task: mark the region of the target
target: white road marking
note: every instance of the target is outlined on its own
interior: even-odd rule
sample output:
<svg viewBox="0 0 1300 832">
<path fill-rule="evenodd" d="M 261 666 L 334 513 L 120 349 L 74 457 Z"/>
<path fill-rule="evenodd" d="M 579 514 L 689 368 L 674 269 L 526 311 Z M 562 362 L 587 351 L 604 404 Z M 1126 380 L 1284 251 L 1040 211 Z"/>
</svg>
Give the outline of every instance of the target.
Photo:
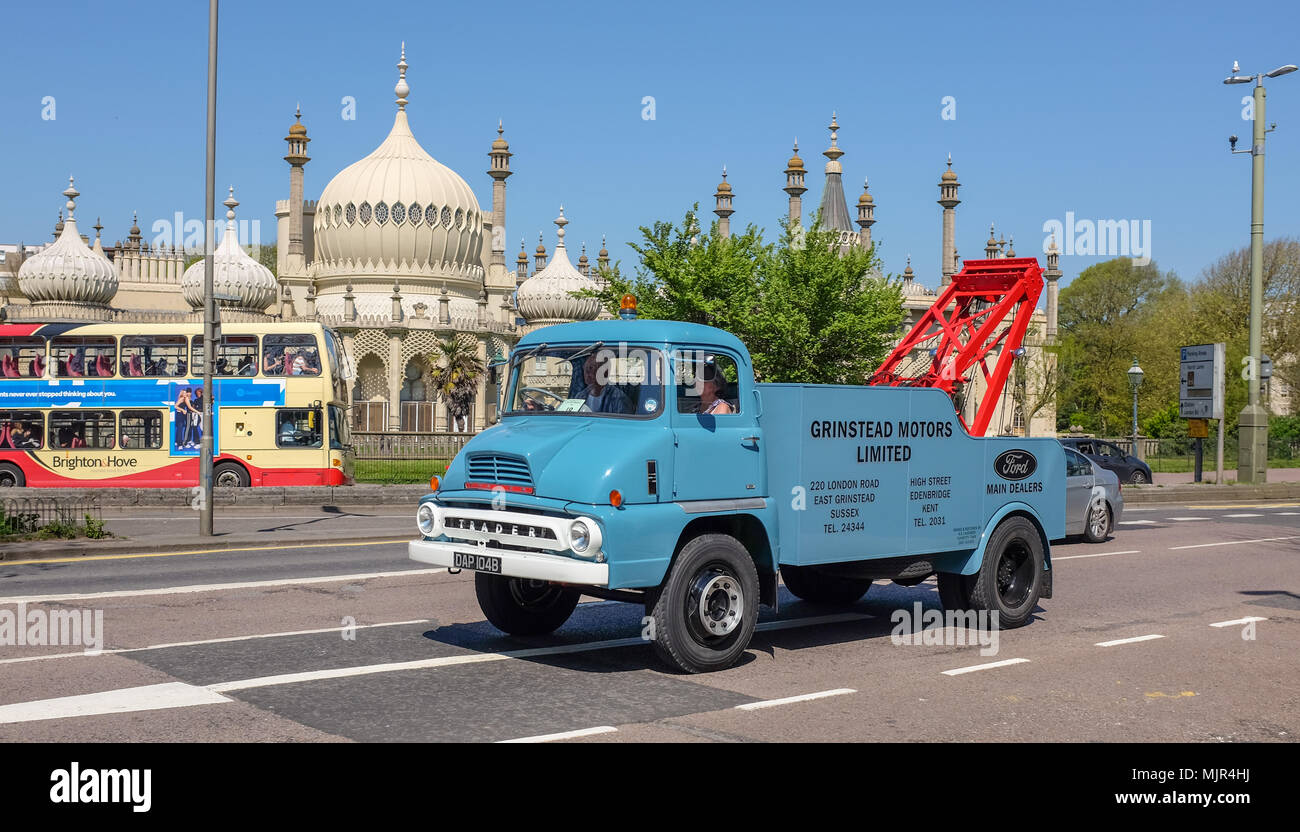
<svg viewBox="0 0 1300 832">
<path fill-rule="evenodd" d="M 598 726 L 596 727 L 552 734 L 498 741 L 500 744 L 519 743 L 540 743 L 608 733 L 617 732 L 617 728 L 610 726 Z"/>
<path fill-rule="evenodd" d="M 275 675 L 208 685 L 203 689 L 215 695 L 239 690 L 330 679 L 489 662 L 585 652 L 648 644 L 640 636 L 602 641 L 524 649 L 500 653 L 472 653 L 403 662 L 398 662 Z M 757 626 L 756 631 L 777 630 L 800 626 L 813 626 L 819 624 L 868 619 L 873 616 L 864 614 L 844 613 L 799 619 L 766 622 Z M 18 705 L 36 707 L 45 702 L 53 702 L 61 700 L 39 700 Z M 147 710 L 156 707 L 146 703 L 144 708 L 121 707 L 120 711 Z M 42 719 L 76 715 L 68 713 L 54 713 L 49 716 L 31 718 Z M 196 701 L 189 704 L 212 704 L 206 701 Z M 164 707 L 177 707 L 186 704 L 182 703 Z M 216 701 L 229 701 L 223 697 Z M 17 708 L 13 704 L 4 708 Z"/>
<path fill-rule="evenodd" d="M 1265 617 L 1252 616 L 1239 619 L 1213 623 L 1208 626 L 1219 628 L 1241 625 L 1269 620 Z"/>
<path fill-rule="evenodd" d="M 146 589 L 107 591 L 94 593 L 61 594 L 30 596 L 0 596 L 0 605 L 23 602 L 30 604 L 101 599 L 224 591 L 228 590 L 366 580 L 395 577 L 421 576 L 447 572 L 445 567 L 350 574 L 216 584 L 165 587 Z"/>
<path fill-rule="evenodd" d="M 1149 520 L 1127 520 L 1125 521 L 1120 521 L 1120 525 L 1143 525 L 1156 524 L 1157 521 Z"/>
<path fill-rule="evenodd" d="M 1282 512 L 1275 512 L 1274 514 L 1277 516 L 1293 516 L 1300 515 L 1300 512 L 1288 511 Z"/>
<path fill-rule="evenodd" d="M 1028 663 L 1031 660 L 1023 658 L 1015 658 L 959 668 L 950 670 L 942 671 L 943 675 L 954 676 L 972 672 L 1024 663 Z"/>
<path fill-rule="evenodd" d="M 1104 647 L 1108 647 L 1165 638 L 1160 634 L 1150 634 L 1148 635 L 1114 640 L 1097 643 L 1094 646 Z"/>
<path fill-rule="evenodd" d="M 5 724 L 53 719 L 78 717 L 226 703 L 232 700 L 207 688 L 180 682 L 158 684 L 0 706 L 0 724 Z"/>
<path fill-rule="evenodd" d="M 167 643 L 131 648 L 114 648 L 101 650 L 96 652 L 86 651 L 56 653 L 5 659 L 0 659 L 0 665 L 15 663 L 82 656 L 92 657 L 102 655 L 125 653 L 180 647 L 194 646 L 250 640 L 336 632 L 374 628 L 429 623 L 432 619 L 415 620 L 317 629 L 237 636 L 182 642 Z"/>
<path fill-rule="evenodd" d="M 1227 541 L 1170 547 L 1170 550 L 1178 550 L 1219 546 L 1232 545 L 1292 540 L 1300 538 L 1300 536 L 1287 536 L 1283 537 L 1232 541 Z"/>
<path fill-rule="evenodd" d="M 1227 518 L 1248 518 L 1261 517 L 1265 515 L 1257 513 L 1237 513 L 1222 515 Z"/>
<path fill-rule="evenodd" d="M 1102 557 L 1114 555 L 1122 555 L 1139 553 L 1141 550 L 1126 550 L 1120 551 L 1091 554 L 1062 556 L 1058 557 L 1054 555 L 1050 560 L 1054 562 L 1074 559 Z"/>
<path fill-rule="evenodd" d="M 1176 521 L 1191 521 L 1207 520 L 1211 519 L 1206 517 L 1186 516 L 1181 516 L 1179 517 L 1170 517 L 1165 519 Z"/>
<path fill-rule="evenodd" d="M 770 700 L 766 700 L 738 705 L 734 709 L 747 711 L 762 709 L 786 704 L 802 702 L 835 696 L 856 693 L 855 689 L 842 688 Z"/>
</svg>

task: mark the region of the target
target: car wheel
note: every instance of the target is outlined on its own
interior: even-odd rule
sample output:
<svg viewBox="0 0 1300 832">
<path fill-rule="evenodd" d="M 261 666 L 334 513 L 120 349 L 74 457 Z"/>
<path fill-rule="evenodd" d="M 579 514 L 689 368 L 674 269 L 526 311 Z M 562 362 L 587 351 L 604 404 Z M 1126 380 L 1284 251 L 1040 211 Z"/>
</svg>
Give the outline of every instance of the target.
<svg viewBox="0 0 1300 832">
<path fill-rule="evenodd" d="M 1090 505 L 1086 519 L 1084 537 L 1090 543 L 1104 542 L 1108 537 L 1112 527 L 1112 515 L 1108 504 L 1103 500 L 1098 499 Z"/>
<path fill-rule="evenodd" d="M 1149 480 L 1145 472 L 1139 469 L 1134 471 L 1131 475 L 1130 480 L 1130 484 L 1145 484 L 1149 482 Z"/>
</svg>

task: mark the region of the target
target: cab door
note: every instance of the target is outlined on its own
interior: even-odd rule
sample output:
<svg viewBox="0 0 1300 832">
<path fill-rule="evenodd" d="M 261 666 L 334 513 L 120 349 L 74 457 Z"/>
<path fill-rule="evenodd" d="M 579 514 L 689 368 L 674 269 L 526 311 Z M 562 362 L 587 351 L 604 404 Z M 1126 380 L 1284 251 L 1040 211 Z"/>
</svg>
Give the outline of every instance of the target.
<svg viewBox="0 0 1300 832">
<path fill-rule="evenodd" d="M 762 450 L 763 437 L 758 426 L 751 367 L 737 356 L 720 350 L 700 349 L 678 349 L 671 354 L 674 389 L 668 400 L 675 445 L 675 463 L 673 467 L 673 497 L 674 501 L 729 500 L 763 497 L 768 494 Z"/>
</svg>

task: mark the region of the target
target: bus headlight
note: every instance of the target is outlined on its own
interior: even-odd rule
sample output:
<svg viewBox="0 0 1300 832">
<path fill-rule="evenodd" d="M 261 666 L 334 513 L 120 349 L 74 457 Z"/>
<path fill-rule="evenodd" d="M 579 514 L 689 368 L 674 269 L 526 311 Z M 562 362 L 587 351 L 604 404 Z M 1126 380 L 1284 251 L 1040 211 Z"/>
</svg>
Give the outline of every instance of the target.
<svg viewBox="0 0 1300 832">
<path fill-rule="evenodd" d="M 585 518 L 579 518 L 571 523 L 569 531 L 570 537 L 570 547 L 577 555 L 585 555 L 589 552 L 594 553 L 599 551 L 602 540 L 599 526 L 592 520 Z"/>
<path fill-rule="evenodd" d="M 417 526 L 421 534 L 426 537 L 432 537 L 437 534 L 438 524 L 438 518 L 432 502 L 423 502 L 417 510 Z"/>
</svg>

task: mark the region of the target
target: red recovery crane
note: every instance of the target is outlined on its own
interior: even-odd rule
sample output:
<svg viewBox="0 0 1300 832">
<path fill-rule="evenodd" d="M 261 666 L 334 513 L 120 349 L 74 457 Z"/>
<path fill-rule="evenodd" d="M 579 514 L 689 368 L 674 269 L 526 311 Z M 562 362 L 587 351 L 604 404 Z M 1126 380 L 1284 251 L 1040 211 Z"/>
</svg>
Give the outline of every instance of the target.
<svg viewBox="0 0 1300 832">
<path fill-rule="evenodd" d="M 1043 287 L 1042 270 L 1035 258 L 1002 258 L 964 261 L 963 268 L 874 373 L 868 384 L 887 386 L 936 387 L 956 398 L 970 386 L 978 367 L 987 385 L 972 422 L 967 424 L 958 407 L 958 417 L 971 435 L 984 436 L 1016 356 L 1023 354 L 1022 341 Z M 996 352 L 996 362 L 990 372 L 987 359 Z"/>
</svg>

